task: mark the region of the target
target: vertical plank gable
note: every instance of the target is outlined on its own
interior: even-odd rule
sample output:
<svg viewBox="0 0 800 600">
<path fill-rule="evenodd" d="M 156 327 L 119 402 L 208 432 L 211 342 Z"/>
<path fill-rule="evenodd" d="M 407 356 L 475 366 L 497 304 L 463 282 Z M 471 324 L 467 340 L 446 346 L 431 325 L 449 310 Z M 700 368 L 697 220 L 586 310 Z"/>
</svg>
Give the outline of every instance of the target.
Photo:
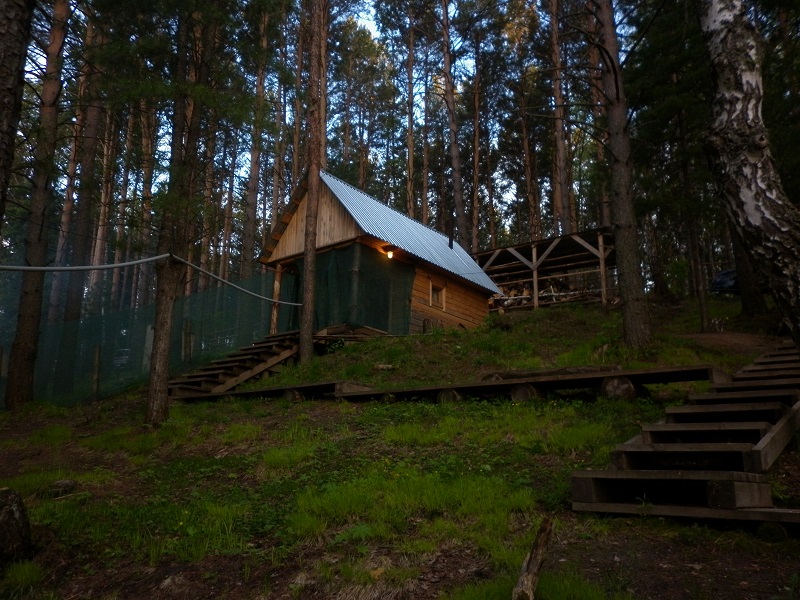
<svg viewBox="0 0 800 600">
<path fill-rule="evenodd" d="M 319 248 L 356 238 L 364 233 L 339 201 L 334 198 L 329 188 L 322 186 L 317 229 L 317 247 Z M 297 209 L 282 235 L 270 257 L 270 262 L 279 260 L 286 257 L 300 254 L 304 251 L 305 227 L 305 221 L 307 204 L 305 196 L 300 202 Z"/>
</svg>

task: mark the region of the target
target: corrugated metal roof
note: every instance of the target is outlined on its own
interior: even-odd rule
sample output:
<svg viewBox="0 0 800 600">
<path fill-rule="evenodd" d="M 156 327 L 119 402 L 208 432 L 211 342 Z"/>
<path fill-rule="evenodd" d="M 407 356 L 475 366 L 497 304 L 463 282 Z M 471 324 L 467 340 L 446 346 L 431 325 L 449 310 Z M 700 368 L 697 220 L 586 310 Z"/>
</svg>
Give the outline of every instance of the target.
<svg viewBox="0 0 800 600">
<path fill-rule="evenodd" d="M 335 196 L 365 232 L 434 265 L 461 277 L 493 293 L 500 293 L 499 289 L 480 267 L 458 243 L 453 243 L 453 248 L 449 248 L 449 241 L 446 236 L 391 208 L 363 192 L 326 172 L 321 172 L 321 178 Z"/>
</svg>

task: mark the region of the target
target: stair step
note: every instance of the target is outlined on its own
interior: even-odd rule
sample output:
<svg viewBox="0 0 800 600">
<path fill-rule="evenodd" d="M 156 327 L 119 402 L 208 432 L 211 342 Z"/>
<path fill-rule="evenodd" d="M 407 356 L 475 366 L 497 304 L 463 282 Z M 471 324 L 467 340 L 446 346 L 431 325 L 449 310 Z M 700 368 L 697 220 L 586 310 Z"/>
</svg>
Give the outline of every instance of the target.
<svg viewBox="0 0 800 600">
<path fill-rule="evenodd" d="M 247 359 L 252 358 L 261 359 L 276 355 L 293 346 L 290 344 L 275 344 L 268 347 L 255 347 L 251 349 L 237 351 L 227 355 L 226 359 Z"/>
<path fill-rule="evenodd" d="M 800 369 L 800 361 L 788 361 L 786 362 L 773 363 L 765 365 L 757 365 L 753 364 L 743 367 L 738 373 L 748 372 L 775 371 L 788 371 Z"/>
<path fill-rule="evenodd" d="M 769 380 L 747 381 L 737 381 L 713 383 L 711 386 L 712 390 L 720 392 L 750 391 L 763 390 L 800 389 L 800 377 L 792 377 L 788 376 L 783 378 Z"/>
<path fill-rule="evenodd" d="M 572 510 L 579 512 L 592 512 L 599 513 L 696 519 L 717 519 L 729 521 L 770 522 L 788 524 L 800 524 L 800 509 L 771 508 L 746 508 L 736 509 L 714 508 L 674 505 L 654 505 L 647 503 L 638 504 L 616 503 L 594 503 L 572 502 Z"/>
<path fill-rule="evenodd" d="M 731 376 L 733 382 L 744 381 L 760 381 L 782 379 L 800 379 L 800 366 L 795 366 L 795 369 L 768 370 L 760 371 L 741 371 Z"/>
<path fill-rule="evenodd" d="M 190 396 L 190 397 L 207 392 L 212 387 L 208 386 L 197 386 L 191 385 L 179 384 L 177 385 L 170 385 L 168 388 L 168 392 L 169 396 L 174 397 Z"/>
<path fill-rule="evenodd" d="M 773 424 L 763 422 L 747 422 L 681 423 L 659 423 L 642 426 L 642 442 L 646 444 L 689 443 L 742 443 L 757 444 L 770 429 Z"/>
<path fill-rule="evenodd" d="M 619 469 L 630 470 L 711 470 L 757 472 L 761 470 L 759 465 L 754 464 L 752 455 L 753 444 L 741 443 L 697 443 L 685 444 L 670 443 L 666 444 L 624 444 L 617 446 L 611 453 L 611 463 Z"/>
<path fill-rule="evenodd" d="M 781 417 L 786 408 L 781 402 L 756 402 L 746 403 L 737 403 L 716 404 L 704 405 L 688 405 L 665 408 L 667 422 L 680 423 L 741 422 L 764 421 L 775 424 Z"/>
<path fill-rule="evenodd" d="M 603 505 L 611 504 L 643 509 L 659 505 L 723 509 L 764 508 L 772 506 L 771 486 L 764 475 L 732 471 L 634 470 L 602 470 L 598 471 L 579 471 L 572 474 L 572 490 L 573 508 L 576 503 L 594 506 L 587 510 L 604 511 Z"/>
<path fill-rule="evenodd" d="M 688 398 L 689 404 L 704 405 L 746 403 L 762 402 L 767 401 L 779 402 L 788 406 L 791 406 L 800 400 L 800 391 L 792 389 L 780 389 L 776 390 L 747 391 L 695 394 L 690 394 Z"/>
<path fill-rule="evenodd" d="M 215 368 L 238 369 L 248 369 L 262 361 L 257 359 L 248 357 L 249 358 L 227 358 L 215 360 L 211 363 Z"/>
<path fill-rule="evenodd" d="M 796 351 L 792 352 L 771 354 L 758 358 L 752 363 L 755 365 L 764 365 L 780 363 L 800 361 L 800 354 Z"/>
</svg>

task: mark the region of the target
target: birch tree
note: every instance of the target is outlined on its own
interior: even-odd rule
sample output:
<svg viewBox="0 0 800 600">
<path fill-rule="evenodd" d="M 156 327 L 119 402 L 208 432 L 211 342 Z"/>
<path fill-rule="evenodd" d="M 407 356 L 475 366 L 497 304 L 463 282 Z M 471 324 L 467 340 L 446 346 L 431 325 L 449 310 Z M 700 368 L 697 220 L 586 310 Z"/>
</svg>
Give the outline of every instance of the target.
<svg viewBox="0 0 800 600">
<path fill-rule="evenodd" d="M 800 345 L 800 214 L 789 200 L 782 186 L 770 149 L 768 134 L 762 118 L 763 93 L 761 67 L 761 39 L 747 15 L 747 7 L 742 0 L 701 0 L 701 23 L 714 74 L 716 89 L 712 110 L 712 119 L 707 139 L 707 149 L 714 174 L 728 213 L 737 233 L 769 287 L 795 342 Z"/>
</svg>

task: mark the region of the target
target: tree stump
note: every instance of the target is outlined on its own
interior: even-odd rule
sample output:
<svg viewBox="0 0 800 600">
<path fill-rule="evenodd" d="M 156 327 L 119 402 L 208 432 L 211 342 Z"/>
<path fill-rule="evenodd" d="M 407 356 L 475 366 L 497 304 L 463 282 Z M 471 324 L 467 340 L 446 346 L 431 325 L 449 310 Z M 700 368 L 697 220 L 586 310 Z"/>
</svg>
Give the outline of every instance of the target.
<svg viewBox="0 0 800 600">
<path fill-rule="evenodd" d="M 32 547 L 30 525 L 25 507 L 19 493 L 9 488 L 0 488 L 0 567 L 16 561 L 28 558 L 32 553 Z"/>
<path fill-rule="evenodd" d="M 437 402 L 441 404 L 443 403 L 462 402 L 463 398 L 461 394 L 457 391 L 453 389 L 443 389 L 437 393 Z"/>
<path fill-rule="evenodd" d="M 531 549 L 524 562 L 516 585 L 512 593 L 512 600 L 534 600 L 540 572 L 544 562 L 547 549 L 553 530 L 554 521 L 552 515 L 547 515 L 542 522 Z"/>
<path fill-rule="evenodd" d="M 540 390 L 530 384 L 519 384 L 513 386 L 510 392 L 511 399 L 513 402 L 526 403 L 532 400 L 540 399 L 544 397 Z"/>
<path fill-rule="evenodd" d="M 608 398 L 613 398 L 631 400 L 637 396 L 637 391 L 636 387 L 628 378 L 621 376 L 613 376 L 603 379 L 601 386 L 601 393 Z"/>
</svg>

